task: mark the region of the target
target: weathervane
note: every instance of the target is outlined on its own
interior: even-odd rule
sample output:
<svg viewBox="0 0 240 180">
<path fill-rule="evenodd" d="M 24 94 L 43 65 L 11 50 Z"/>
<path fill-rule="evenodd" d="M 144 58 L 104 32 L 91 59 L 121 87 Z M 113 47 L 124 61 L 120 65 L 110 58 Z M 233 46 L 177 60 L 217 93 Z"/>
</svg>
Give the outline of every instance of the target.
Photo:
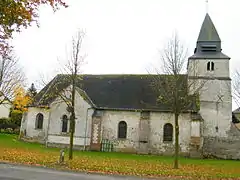
<svg viewBox="0 0 240 180">
<path fill-rule="evenodd" d="M 208 13 L 208 0 L 206 0 L 206 13 Z"/>
</svg>

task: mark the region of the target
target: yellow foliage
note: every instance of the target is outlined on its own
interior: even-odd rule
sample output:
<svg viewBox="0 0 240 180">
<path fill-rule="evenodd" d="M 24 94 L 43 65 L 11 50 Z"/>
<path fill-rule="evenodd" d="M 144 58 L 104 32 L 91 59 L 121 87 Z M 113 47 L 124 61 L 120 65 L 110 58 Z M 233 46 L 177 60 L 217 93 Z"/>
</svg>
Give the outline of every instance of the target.
<svg viewBox="0 0 240 180">
<path fill-rule="evenodd" d="M 14 108 L 19 110 L 23 112 L 27 111 L 27 105 L 29 105 L 32 101 L 31 97 L 27 95 L 25 90 L 23 89 L 25 88 L 19 87 L 15 89 L 14 94 L 15 95 L 13 103 L 14 104 Z"/>
</svg>

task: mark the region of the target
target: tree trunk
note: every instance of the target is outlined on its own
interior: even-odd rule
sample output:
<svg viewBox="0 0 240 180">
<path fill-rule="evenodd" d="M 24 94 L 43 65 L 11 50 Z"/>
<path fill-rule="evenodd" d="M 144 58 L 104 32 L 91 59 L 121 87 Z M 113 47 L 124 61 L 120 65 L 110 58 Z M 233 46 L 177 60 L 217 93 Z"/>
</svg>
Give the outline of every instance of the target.
<svg viewBox="0 0 240 180">
<path fill-rule="evenodd" d="M 69 153 L 69 160 L 72 160 L 73 158 L 73 141 L 74 137 L 75 123 L 75 112 L 72 112 L 72 114 L 70 120 L 70 138 Z"/>
<path fill-rule="evenodd" d="M 74 137 L 75 125 L 75 118 L 76 120 L 75 115 L 75 96 L 76 82 L 77 72 L 76 68 L 77 68 L 75 65 L 75 70 L 72 81 L 72 94 L 71 105 L 72 105 L 70 123 L 70 142 L 69 146 L 70 144 L 69 151 L 69 160 L 72 160 L 73 158 L 73 141 Z"/>
<path fill-rule="evenodd" d="M 174 164 L 174 168 L 177 169 L 178 169 L 179 164 L 178 160 L 179 156 L 179 127 L 178 120 L 179 114 L 177 113 L 175 113 L 175 153 Z"/>
</svg>

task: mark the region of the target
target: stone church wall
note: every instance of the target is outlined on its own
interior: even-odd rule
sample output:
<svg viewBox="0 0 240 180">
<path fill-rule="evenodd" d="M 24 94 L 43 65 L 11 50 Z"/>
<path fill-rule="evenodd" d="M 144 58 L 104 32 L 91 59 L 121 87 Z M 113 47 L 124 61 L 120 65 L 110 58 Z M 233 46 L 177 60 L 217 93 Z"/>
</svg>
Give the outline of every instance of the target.
<svg viewBox="0 0 240 180">
<path fill-rule="evenodd" d="M 28 112 L 23 116 L 22 121 L 22 125 L 20 131 L 24 134 L 26 138 L 39 142 L 43 143 L 46 140 L 47 134 L 46 135 L 47 130 L 49 115 L 49 110 L 42 108 L 29 107 Z M 43 128 L 41 129 L 37 129 L 35 128 L 36 124 L 36 117 L 38 113 L 42 113 L 44 118 L 43 119 Z"/>
<path fill-rule="evenodd" d="M 140 118 L 140 112 L 126 111 L 105 111 L 102 120 L 102 139 L 107 139 L 111 141 L 112 142 L 114 147 L 114 151 L 123 152 L 136 153 L 138 148 L 139 138 L 139 130 L 138 130 Z M 127 124 L 127 135 L 126 139 L 118 139 L 118 125 L 120 121 L 125 121 Z"/>
<path fill-rule="evenodd" d="M 114 147 L 114 151 L 150 154 L 155 154 L 172 155 L 174 152 L 174 131 L 173 134 L 173 142 L 163 142 L 163 126 L 167 123 L 171 123 L 174 127 L 174 115 L 170 113 L 157 113 L 151 112 L 149 119 L 141 119 L 141 112 L 125 111 L 105 111 L 102 120 L 102 139 L 106 139 L 112 142 Z M 183 155 L 189 155 L 189 147 L 191 135 L 191 119 L 190 113 L 179 116 L 180 130 L 180 150 Z M 125 121 L 127 124 L 127 139 L 118 139 L 118 123 L 121 121 Z"/>
<path fill-rule="evenodd" d="M 173 155 L 174 151 L 174 137 L 175 131 L 173 134 L 173 141 L 171 142 L 164 142 L 163 139 L 163 128 L 164 124 L 169 123 L 173 124 L 174 126 L 174 114 L 168 113 L 151 113 L 150 121 L 151 125 L 150 142 L 149 147 L 150 151 L 152 154 Z M 180 153 L 183 155 L 189 155 L 189 147 L 191 135 L 191 119 L 190 114 L 186 113 L 179 116 L 179 128 L 180 132 L 179 133 L 179 137 Z"/>
<path fill-rule="evenodd" d="M 204 137 L 203 154 L 204 157 L 211 157 L 225 159 L 231 159 L 240 160 L 240 130 L 236 128 L 237 127 L 233 124 L 232 123 L 230 131 L 228 133 L 228 137 Z"/>
<path fill-rule="evenodd" d="M 89 104 L 85 101 L 81 95 L 77 92 L 76 94 L 75 107 L 75 112 L 76 118 L 75 123 L 74 144 L 77 148 L 75 149 L 80 149 L 90 145 L 91 127 L 91 123 L 93 110 Z M 57 98 L 51 105 L 50 120 L 48 130 L 48 137 L 47 142 L 48 146 L 55 146 L 62 147 L 66 146 L 67 147 L 69 143 L 69 133 L 70 121 L 68 120 L 68 132 L 62 132 L 62 116 L 66 114 L 69 120 L 70 118 L 70 114 L 67 110 L 67 106 L 65 102 L 60 102 Z"/>
</svg>

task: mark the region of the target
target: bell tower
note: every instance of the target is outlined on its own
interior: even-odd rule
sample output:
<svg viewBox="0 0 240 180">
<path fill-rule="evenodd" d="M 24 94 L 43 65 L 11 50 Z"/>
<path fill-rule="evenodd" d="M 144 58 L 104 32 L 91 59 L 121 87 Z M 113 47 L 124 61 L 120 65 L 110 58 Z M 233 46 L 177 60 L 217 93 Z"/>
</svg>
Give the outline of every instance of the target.
<svg viewBox="0 0 240 180">
<path fill-rule="evenodd" d="M 199 88 L 200 98 L 200 113 L 203 119 L 203 136 L 208 137 L 226 137 L 227 133 L 230 128 L 230 124 L 232 117 L 232 105 L 231 84 L 231 80 L 229 70 L 229 63 L 230 57 L 222 53 L 221 40 L 217 31 L 208 13 L 207 13 L 202 24 L 195 48 L 194 53 L 188 60 L 188 75 L 190 81 L 195 81 Z"/>
</svg>

